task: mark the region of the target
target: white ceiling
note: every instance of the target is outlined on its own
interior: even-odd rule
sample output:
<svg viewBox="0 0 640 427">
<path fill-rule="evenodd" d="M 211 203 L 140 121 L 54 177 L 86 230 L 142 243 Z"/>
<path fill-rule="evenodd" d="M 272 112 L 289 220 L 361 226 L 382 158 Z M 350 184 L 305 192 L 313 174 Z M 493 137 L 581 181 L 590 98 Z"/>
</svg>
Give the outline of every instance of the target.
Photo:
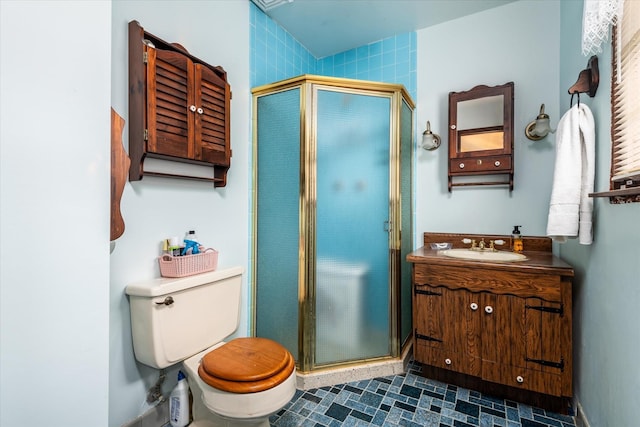
<svg viewBox="0 0 640 427">
<path fill-rule="evenodd" d="M 338 53 L 392 36 L 396 34 L 410 32 L 495 7 L 501 6 L 516 0 L 291 0 L 251 0 L 260 7 L 275 21 L 284 28 L 316 57 L 320 58 Z"/>
</svg>

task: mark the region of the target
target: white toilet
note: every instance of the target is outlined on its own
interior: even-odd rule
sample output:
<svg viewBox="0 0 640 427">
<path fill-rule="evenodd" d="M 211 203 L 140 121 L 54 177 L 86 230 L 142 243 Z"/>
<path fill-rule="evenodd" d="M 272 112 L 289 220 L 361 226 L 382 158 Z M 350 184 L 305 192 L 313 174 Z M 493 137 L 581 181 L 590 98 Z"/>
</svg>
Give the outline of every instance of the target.
<svg viewBox="0 0 640 427">
<path fill-rule="evenodd" d="M 176 279 L 162 278 L 131 284 L 125 290 L 129 296 L 133 342 L 136 359 L 143 364 L 160 369 L 182 362 L 193 397 L 193 421 L 190 427 L 239 426 L 269 426 L 269 416 L 283 408 L 294 396 L 296 379 L 295 362 L 291 354 L 280 344 L 264 338 L 236 338 L 226 343 L 222 341 L 237 329 L 239 321 L 243 267 L 235 267 Z"/>
</svg>

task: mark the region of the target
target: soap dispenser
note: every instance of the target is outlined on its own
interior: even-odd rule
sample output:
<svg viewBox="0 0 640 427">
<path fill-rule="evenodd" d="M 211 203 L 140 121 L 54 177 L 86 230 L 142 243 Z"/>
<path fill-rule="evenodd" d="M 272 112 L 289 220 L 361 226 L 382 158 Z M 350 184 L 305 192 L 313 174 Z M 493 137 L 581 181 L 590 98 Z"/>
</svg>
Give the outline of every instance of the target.
<svg viewBox="0 0 640 427">
<path fill-rule="evenodd" d="M 513 230 L 512 233 L 512 244 L 513 252 L 515 252 L 519 253 L 523 251 L 524 247 L 523 246 L 523 242 L 521 234 L 519 229 L 520 225 L 515 225 Z"/>
</svg>

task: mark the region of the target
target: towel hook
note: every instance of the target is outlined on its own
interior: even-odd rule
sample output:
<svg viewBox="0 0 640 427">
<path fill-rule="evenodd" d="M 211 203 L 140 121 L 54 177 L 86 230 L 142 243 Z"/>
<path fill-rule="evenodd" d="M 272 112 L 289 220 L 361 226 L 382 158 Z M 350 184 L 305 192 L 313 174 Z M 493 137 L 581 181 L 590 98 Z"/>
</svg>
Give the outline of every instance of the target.
<svg viewBox="0 0 640 427">
<path fill-rule="evenodd" d="M 587 93 L 591 97 L 595 96 L 599 83 L 599 75 L 598 60 L 597 56 L 593 55 L 588 62 L 587 68 L 581 71 L 575 84 L 569 88 L 568 93 L 572 95 L 582 93 Z"/>
<path fill-rule="evenodd" d="M 570 109 L 573 105 L 573 99 L 574 95 L 577 95 L 577 106 L 580 106 L 580 92 L 574 92 L 576 93 L 571 93 L 570 105 Z"/>
</svg>

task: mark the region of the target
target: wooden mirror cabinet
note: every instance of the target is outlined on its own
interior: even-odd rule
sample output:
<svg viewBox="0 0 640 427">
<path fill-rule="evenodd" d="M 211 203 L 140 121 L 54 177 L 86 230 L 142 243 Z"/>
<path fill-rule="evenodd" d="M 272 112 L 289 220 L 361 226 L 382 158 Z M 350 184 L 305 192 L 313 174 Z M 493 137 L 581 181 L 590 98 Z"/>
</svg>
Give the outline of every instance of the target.
<svg viewBox="0 0 640 427">
<path fill-rule="evenodd" d="M 513 152 L 513 117 L 514 83 L 510 82 L 503 85 L 489 87 L 482 84 L 467 91 L 449 93 L 449 144 L 448 189 L 451 193 L 453 187 L 475 185 L 506 185 L 513 191 L 513 175 L 514 171 Z M 462 177 L 476 177 L 469 179 L 457 179 Z M 499 179 L 501 175 L 505 179 Z"/>
</svg>

